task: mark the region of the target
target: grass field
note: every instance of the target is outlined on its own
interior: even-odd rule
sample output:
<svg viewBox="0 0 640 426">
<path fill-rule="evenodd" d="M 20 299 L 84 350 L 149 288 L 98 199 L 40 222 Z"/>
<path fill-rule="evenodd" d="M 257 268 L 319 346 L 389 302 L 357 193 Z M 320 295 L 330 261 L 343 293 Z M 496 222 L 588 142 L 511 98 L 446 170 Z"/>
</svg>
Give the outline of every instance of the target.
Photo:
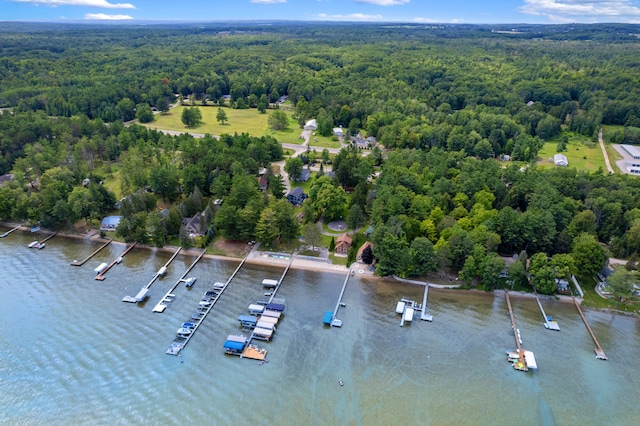
<svg viewBox="0 0 640 426">
<path fill-rule="evenodd" d="M 186 127 L 181 120 L 182 111 L 186 107 L 178 106 L 171 109 L 168 114 L 154 114 L 154 122 L 142 124 L 147 127 L 167 130 L 209 134 L 215 135 L 241 133 L 247 133 L 253 136 L 261 136 L 270 135 L 276 138 L 280 143 L 295 143 L 299 144 L 304 142 L 298 138 L 301 132 L 296 121 L 292 117 L 292 112 L 285 111 L 289 119 L 289 127 L 283 131 L 274 132 L 268 128 L 268 117 L 275 110 L 267 110 L 266 114 L 261 114 L 255 109 L 241 109 L 223 108 L 227 116 L 226 124 L 221 124 L 215 119 L 219 106 L 209 106 L 199 107 L 202 115 L 202 121 L 198 126 Z"/>
<path fill-rule="evenodd" d="M 588 138 L 570 133 L 567 133 L 569 137 L 569 141 L 566 151 L 562 152 L 567 158 L 570 167 L 574 167 L 579 170 L 583 170 L 591 172 L 597 171 L 600 167 L 604 170 L 606 170 L 604 159 L 598 143 L 593 143 Z M 557 152 L 558 139 L 554 138 L 552 141 L 546 142 L 538 154 L 538 164 L 543 167 L 555 167 L 553 163 L 553 157 Z"/>
</svg>

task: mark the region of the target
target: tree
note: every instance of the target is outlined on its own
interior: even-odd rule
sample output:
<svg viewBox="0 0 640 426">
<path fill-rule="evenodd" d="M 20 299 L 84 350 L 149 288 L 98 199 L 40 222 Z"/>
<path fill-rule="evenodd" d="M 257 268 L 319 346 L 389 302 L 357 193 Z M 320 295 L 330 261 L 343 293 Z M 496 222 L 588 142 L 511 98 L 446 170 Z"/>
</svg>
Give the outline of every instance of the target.
<svg viewBox="0 0 640 426">
<path fill-rule="evenodd" d="M 333 252 L 335 249 L 335 238 L 336 237 L 332 236 L 329 246 L 328 250 L 331 252 Z"/>
<path fill-rule="evenodd" d="M 227 120 L 227 115 L 223 108 L 218 108 L 216 116 L 216 120 L 221 124 L 224 125 Z"/>
<path fill-rule="evenodd" d="M 274 203 L 274 209 L 280 238 L 281 238 L 288 242 L 298 237 L 299 233 L 299 228 L 298 223 L 293 206 L 286 199 L 281 199 Z"/>
<path fill-rule="evenodd" d="M 193 245 L 193 241 L 187 230 L 185 226 L 181 226 L 180 229 L 179 234 L 181 247 L 185 249 L 190 249 Z"/>
<path fill-rule="evenodd" d="M 286 113 L 280 110 L 274 110 L 272 114 L 269 116 L 268 121 L 269 127 L 274 131 L 280 131 L 286 129 L 288 126 L 288 117 Z"/>
<path fill-rule="evenodd" d="M 141 103 L 143 104 L 138 104 L 136 108 L 136 117 L 140 123 L 148 123 L 153 121 L 154 117 L 153 118 L 153 113 L 150 106 L 145 103 Z"/>
<path fill-rule="evenodd" d="M 538 270 L 535 275 L 532 275 L 532 285 L 535 290 L 543 294 L 553 294 L 556 289 L 555 273 L 553 269 L 549 266 L 545 266 Z"/>
<path fill-rule="evenodd" d="M 255 232 L 257 240 L 267 245 L 272 244 L 277 238 L 279 234 L 278 223 L 274 209 L 267 207 L 261 213 L 256 228 Z"/>
<path fill-rule="evenodd" d="M 524 285 L 527 281 L 526 270 L 524 265 L 522 261 L 518 260 L 511 264 L 508 268 L 508 272 L 509 278 L 512 284 Z"/>
<path fill-rule="evenodd" d="M 154 192 L 162 196 L 163 200 L 173 200 L 177 197 L 178 191 L 178 178 L 176 170 L 172 167 L 166 166 L 153 166 L 150 171 L 149 178 L 149 182 L 151 187 Z"/>
<path fill-rule="evenodd" d="M 268 103 L 267 98 L 265 94 L 262 94 L 259 99 L 257 104 L 257 108 L 260 113 L 262 114 L 266 113 L 266 109 L 268 108 Z"/>
<path fill-rule="evenodd" d="M 147 217 L 147 227 L 150 235 L 153 242 L 156 247 L 163 247 L 166 241 L 167 233 L 167 229 L 165 219 L 159 212 L 155 211 L 150 213 Z"/>
<path fill-rule="evenodd" d="M 95 204 L 92 197 L 89 189 L 82 187 L 77 187 L 69 194 L 68 203 L 73 215 L 72 217 L 74 222 L 79 219 L 88 219 L 96 208 Z"/>
<path fill-rule="evenodd" d="M 437 259 L 434 247 L 430 240 L 424 237 L 417 237 L 411 243 L 409 251 L 411 261 L 410 274 L 418 276 L 430 272 L 435 271 L 437 267 Z"/>
<path fill-rule="evenodd" d="M 166 114 L 169 110 L 170 106 L 167 100 L 164 96 L 160 96 L 162 97 L 159 97 L 156 103 L 156 107 L 162 114 Z"/>
<path fill-rule="evenodd" d="M 581 276 L 592 277 L 601 271 L 605 265 L 607 258 L 607 252 L 600 244 L 594 236 L 586 233 L 582 233 L 578 237 L 574 239 L 573 248 L 571 254 L 574 259 L 576 269 Z"/>
<path fill-rule="evenodd" d="M 193 107 L 184 108 L 181 116 L 181 120 L 184 125 L 188 127 L 194 127 L 202 121 L 202 117 L 200 109 L 196 106 L 191 106 Z"/>
<path fill-rule="evenodd" d="M 573 258 L 570 254 L 556 254 L 552 256 L 550 264 L 555 271 L 558 278 L 569 279 L 576 271 L 575 266 L 575 262 Z"/>
<path fill-rule="evenodd" d="M 284 183 L 284 179 L 281 175 L 277 175 L 271 174 L 268 178 L 269 185 L 269 189 L 273 196 L 277 199 L 282 199 L 286 192 L 286 187 Z"/>
<path fill-rule="evenodd" d="M 312 246 L 312 250 L 315 251 L 315 247 L 320 244 L 321 238 L 321 233 L 319 228 L 317 224 L 313 223 L 309 223 L 304 226 L 303 233 L 307 246 L 310 245 Z"/>
<path fill-rule="evenodd" d="M 500 274 L 505 269 L 505 263 L 503 259 L 495 253 L 488 253 L 483 260 L 480 266 L 480 278 L 485 290 L 490 290 L 494 289 L 498 286 Z"/>
<path fill-rule="evenodd" d="M 302 160 L 298 157 L 291 157 L 286 160 L 284 168 L 285 172 L 287 172 L 290 180 L 295 180 L 300 174 L 303 168 L 303 164 Z"/>
<path fill-rule="evenodd" d="M 363 222 L 363 212 L 361 207 L 357 204 L 353 204 L 349 209 L 347 213 L 346 220 L 347 227 L 351 229 L 356 230 L 362 226 Z"/>
<path fill-rule="evenodd" d="M 611 275 L 607 279 L 607 283 L 611 288 L 616 296 L 618 296 L 618 301 L 621 302 L 623 298 L 629 298 L 633 295 L 634 289 L 634 278 L 631 272 L 622 267 L 617 267 Z"/>
</svg>

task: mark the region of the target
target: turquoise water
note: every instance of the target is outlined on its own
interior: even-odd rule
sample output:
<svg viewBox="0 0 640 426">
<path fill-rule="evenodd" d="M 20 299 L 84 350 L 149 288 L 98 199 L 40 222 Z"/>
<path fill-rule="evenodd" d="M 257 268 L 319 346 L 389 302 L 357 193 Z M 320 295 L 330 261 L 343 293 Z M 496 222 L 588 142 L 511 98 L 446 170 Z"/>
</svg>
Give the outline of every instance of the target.
<svg viewBox="0 0 640 426">
<path fill-rule="evenodd" d="M 435 320 L 431 323 L 417 321 L 402 328 L 394 306 L 403 295 L 421 301 L 424 288 L 358 276 L 351 278 L 343 299 L 347 306 L 338 312 L 344 327 L 329 329 L 322 326 L 323 313 L 334 308 L 344 276 L 291 269 L 277 294 L 287 299 L 286 314 L 272 342 L 265 344 L 270 362 L 263 365 L 222 354 L 222 346 L 227 334 L 241 332 L 236 317 L 263 294 L 262 278 L 279 278 L 284 268 L 244 265 L 179 358 L 164 354 L 180 324 L 189 317 L 205 289 L 214 282 L 226 280 L 238 263 L 203 258 L 190 274 L 199 278 L 191 290 L 181 286 L 175 291 L 176 300 L 163 314 L 151 313 L 153 307 L 195 258 L 179 255 L 169 267 L 167 275 L 153 284 L 148 301 L 141 306 L 120 302 L 124 295 L 134 295 L 168 259 L 172 253 L 135 249 L 108 273 L 105 282 L 94 281 L 93 268 L 118 256 L 124 248 L 113 243 L 81 268 L 69 266 L 70 261 L 84 257 L 99 246 L 88 241 L 53 238 L 41 251 L 25 248 L 33 238 L 29 233 L 15 232 L 0 242 L 0 423 L 5 424 L 302 424 L 315 425 L 338 424 L 373 425 L 408 424 L 622 424 L 640 424 L 640 376 L 635 369 L 640 351 L 640 329 L 636 318 L 586 310 L 587 317 L 610 361 L 595 360 L 591 339 L 573 305 L 554 301 L 543 301 L 547 313 L 559 321 L 561 332 L 546 331 L 534 299 L 511 298 L 525 348 L 534 351 L 540 369 L 528 373 L 516 372 L 505 360 L 505 351 L 515 349 L 504 298 L 487 294 L 431 289 L 428 306 Z"/>
</svg>

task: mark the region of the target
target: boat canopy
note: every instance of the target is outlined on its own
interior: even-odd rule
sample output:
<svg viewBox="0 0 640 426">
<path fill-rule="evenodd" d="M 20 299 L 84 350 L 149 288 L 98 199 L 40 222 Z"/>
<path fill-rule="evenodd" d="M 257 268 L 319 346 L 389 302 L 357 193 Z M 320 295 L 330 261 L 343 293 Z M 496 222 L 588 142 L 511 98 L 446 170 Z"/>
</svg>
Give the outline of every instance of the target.
<svg viewBox="0 0 640 426">
<path fill-rule="evenodd" d="M 263 286 L 271 288 L 277 286 L 278 282 L 277 280 L 269 279 L 264 279 L 262 282 Z"/>
<path fill-rule="evenodd" d="M 256 304 L 250 304 L 248 308 L 248 310 L 252 313 L 262 313 L 264 309 L 264 306 Z"/>
<path fill-rule="evenodd" d="M 147 296 L 147 294 L 149 290 L 148 288 L 143 287 L 138 293 L 135 297 L 136 301 L 140 302 L 144 300 Z"/>
<path fill-rule="evenodd" d="M 242 351 L 240 350 L 244 349 L 245 343 L 237 342 L 228 340 L 224 342 L 224 347 L 225 349 L 229 349 L 237 351 Z"/>
<path fill-rule="evenodd" d="M 254 334 L 260 336 L 267 338 L 271 338 L 272 334 L 273 334 L 273 330 L 269 329 L 261 328 L 256 327 L 254 330 Z"/>
<path fill-rule="evenodd" d="M 248 315 L 240 315 L 238 318 L 239 321 L 243 323 L 256 324 L 257 320 L 258 319 L 254 316 Z"/>
<path fill-rule="evenodd" d="M 261 316 L 266 316 L 275 318 L 279 319 L 281 316 L 282 315 L 281 312 L 272 310 L 265 309 Z"/>
<path fill-rule="evenodd" d="M 272 330 L 274 329 L 275 325 L 275 324 L 268 322 L 262 321 L 258 321 L 256 325 L 256 327 Z"/>
<path fill-rule="evenodd" d="M 269 317 L 264 315 L 262 315 L 259 320 L 259 321 L 266 322 L 273 324 L 277 324 L 278 323 L 278 319 L 273 317 Z M 256 317 L 251 317 L 254 318 Z"/>
<path fill-rule="evenodd" d="M 529 351 L 524 351 L 524 355 L 526 364 L 529 369 L 537 369 L 537 364 L 533 352 Z"/>
<path fill-rule="evenodd" d="M 266 305 L 265 309 L 270 310 L 281 312 L 283 312 L 285 308 L 284 304 L 270 303 Z"/>
<path fill-rule="evenodd" d="M 406 308 L 405 312 L 403 316 L 405 321 L 410 322 L 413 320 L 414 313 L 414 309 L 412 308 Z"/>
<path fill-rule="evenodd" d="M 397 303 L 396 309 L 396 313 L 401 314 L 404 312 L 405 302 L 400 301 L 400 302 Z"/>
<path fill-rule="evenodd" d="M 237 335 L 230 335 L 227 337 L 227 341 L 231 341 L 243 343 L 243 344 L 246 343 L 247 340 L 245 336 Z"/>
<path fill-rule="evenodd" d="M 333 312 L 331 311 L 326 311 L 323 318 L 323 324 L 330 325 L 333 318 Z"/>
</svg>

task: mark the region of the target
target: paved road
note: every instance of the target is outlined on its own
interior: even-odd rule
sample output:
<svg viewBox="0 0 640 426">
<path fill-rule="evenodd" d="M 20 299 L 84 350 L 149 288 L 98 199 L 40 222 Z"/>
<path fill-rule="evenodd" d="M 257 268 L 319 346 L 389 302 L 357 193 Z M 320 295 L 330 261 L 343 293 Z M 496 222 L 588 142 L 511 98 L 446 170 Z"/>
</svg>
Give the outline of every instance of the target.
<svg viewBox="0 0 640 426">
<path fill-rule="evenodd" d="M 608 173 L 613 175 L 614 171 L 611 165 L 609 159 L 603 140 L 603 129 L 601 128 L 598 135 L 599 142 L 603 155 Z"/>
</svg>

